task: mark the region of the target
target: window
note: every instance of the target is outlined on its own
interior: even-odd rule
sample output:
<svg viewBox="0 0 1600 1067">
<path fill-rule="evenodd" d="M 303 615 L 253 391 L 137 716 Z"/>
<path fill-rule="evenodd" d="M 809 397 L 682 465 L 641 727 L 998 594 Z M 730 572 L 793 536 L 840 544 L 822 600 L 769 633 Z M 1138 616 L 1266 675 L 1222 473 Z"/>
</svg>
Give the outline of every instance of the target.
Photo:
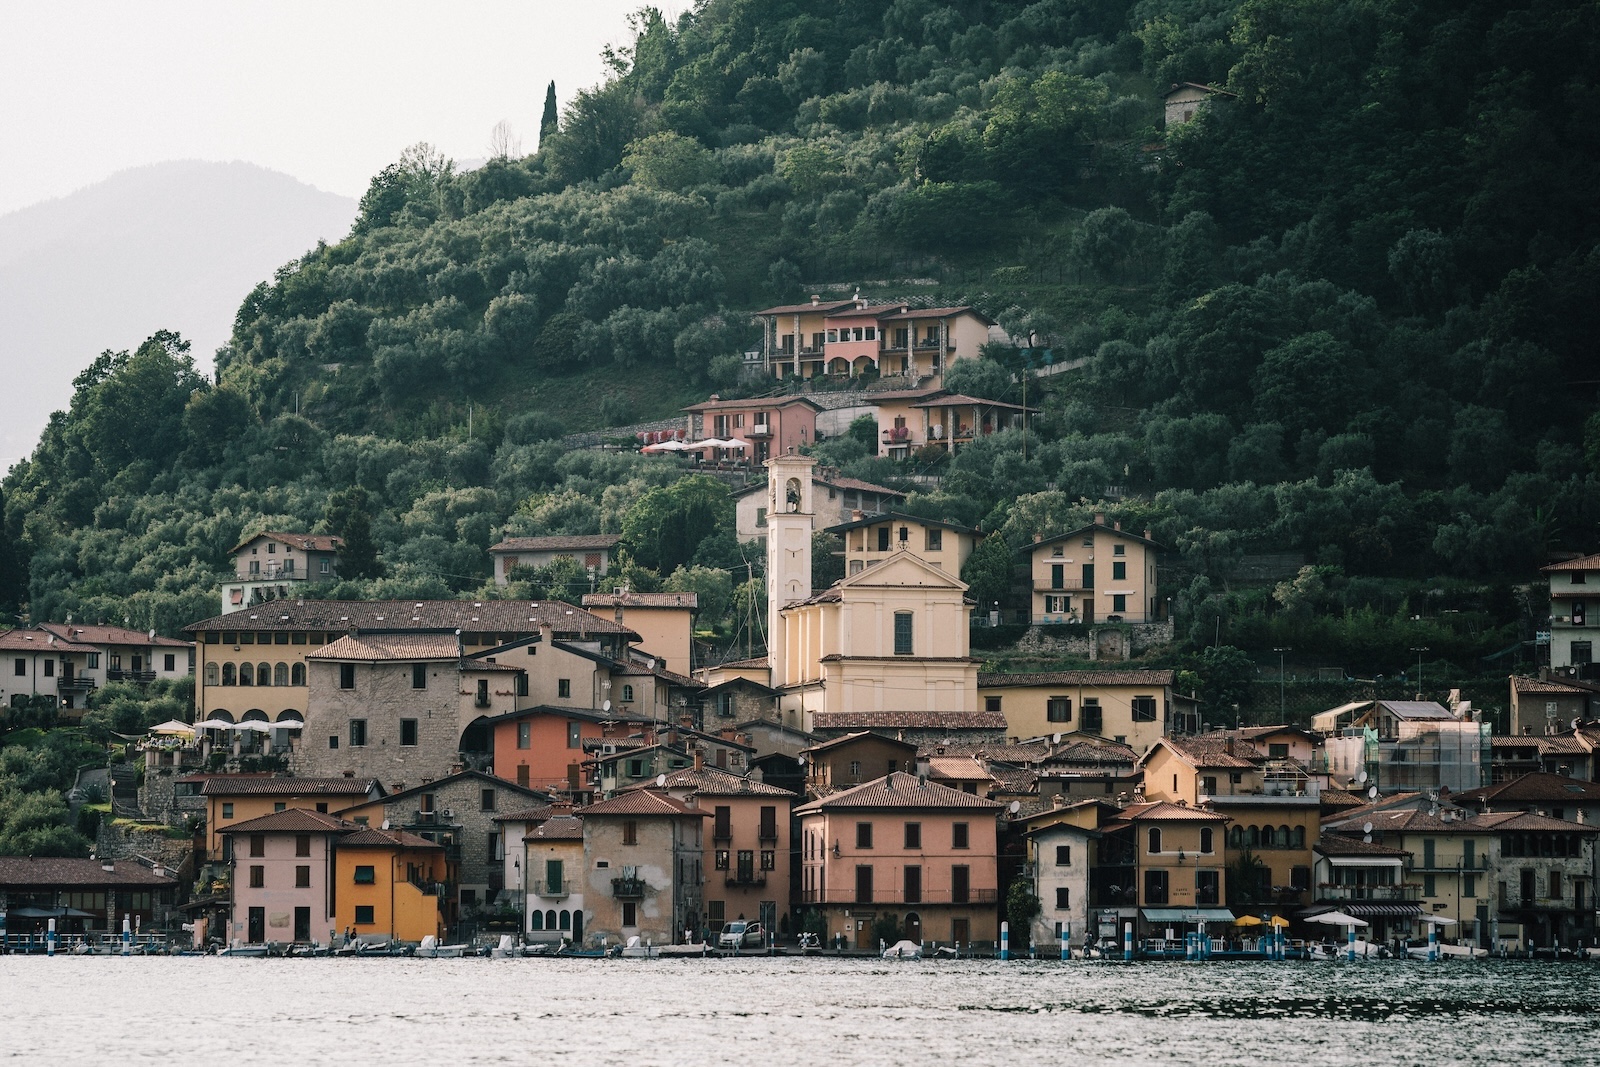
<svg viewBox="0 0 1600 1067">
<path fill-rule="evenodd" d="M 1112 594 L 1112 610 L 1115 612 L 1123 612 L 1127 610 L 1127 596 L 1124 594 Z"/>
<path fill-rule="evenodd" d="M 296 865 L 295 888 L 309 888 L 311 884 L 311 867 L 308 865 Z"/>
<path fill-rule="evenodd" d="M 525 750 L 531 748 L 531 723 L 524 721 L 517 724 L 517 739 L 516 744 L 517 748 Z"/>
<path fill-rule="evenodd" d="M 164 654 L 164 670 L 170 673 L 176 671 L 176 658 L 175 654 Z M 88 656 L 90 660 L 89 667 L 97 667 L 98 653 L 92 653 Z"/>
<path fill-rule="evenodd" d="M 1064 723 L 1072 721 L 1072 703 L 1070 697 L 1059 696 L 1047 698 L 1047 721 Z"/>
<path fill-rule="evenodd" d="M 295 856 L 300 857 L 309 857 L 311 854 L 311 835 L 307 834 L 301 834 L 296 836 Z"/>
<path fill-rule="evenodd" d="M 869 822 L 857 822 L 856 827 L 856 849 L 873 849 L 873 824 Z"/>
<path fill-rule="evenodd" d="M 1142 903 L 1146 905 L 1159 905 L 1168 903 L 1168 872 L 1164 870 L 1149 870 L 1145 872 L 1144 887 L 1144 899 Z"/>
<path fill-rule="evenodd" d="M 414 718 L 402 718 L 400 722 L 400 746 L 405 747 L 415 747 L 418 743 L 418 720 Z"/>
<path fill-rule="evenodd" d="M 336 733 L 332 735 L 329 735 L 329 742 L 328 746 L 330 750 L 337 750 L 339 746 L 339 737 Z"/>
<path fill-rule="evenodd" d="M 1468 874 L 1463 876 L 1461 891 L 1462 895 L 1466 897 L 1476 897 L 1476 875 Z"/>
<path fill-rule="evenodd" d="M 54 677 L 55 673 L 55 663 L 54 659 L 45 659 L 43 662 L 43 674 L 45 678 Z"/>
<path fill-rule="evenodd" d="M 567 738 L 567 747 L 570 749 L 580 749 L 582 744 L 581 729 L 581 724 L 575 720 L 568 723 Z"/>
<path fill-rule="evenodd" d="M 290 678 L 290 684 L 294 686 L 306 686 L 306 681 L 305 664 L 298 662 L 291 665 Z"/>
<path fill-rule="evenodd" d="M 1214 852 L 1214 832 L 1212 828 L 1208 827 L 1202 827 L 1200 831 L 1200 851 L 1204 854 L 1210 854 Z"/>
<path fill-rule="evenodd" d="M 26 657 L 17 657 L 14 661 L 14 675 L 19 676 L 26 676 L 27 671 L 26 666 Z"/>
<path fill-rule="evenodd" d="M 290 675 L 288 663 L 280 662 L 273 667 L 273 685 L 278 686 L 287 686 L 290 681 Z M 169 665 L 167 669 L 170 670 L 173 668 Z M 173 657 L 168 657 L 169 660 Z"/>
<path fill-rule="evenodd" d="M 1070 892 L 1068 887 L 1057 887 L 1055 891 L 1055 906 L 1056 910 L 1066 910 L 1070 909 Z"/>
<path fill-rule="evenodd" d="M 715 850 L 714 857 L 714 866 L 716 870 L 728 870 L 730 867 L 730 851 L 725 849 Z"/>
<path fill-rule="evenodd" d="M 1058 845 L 1055 849 L 1055 866 L 1071 866 L 1071 845 Z"/>
<path fill-rule="evenodd" d="M 1196 870 L 1196 904 L 1203 906 L 1217 906 L 1220 902 L 1220 871 L 1214 870 Z"/>
<path fill-rule="evenodd" d="M 557 682 L 558 697 L 564 699 L 570 699 L 571 695 L 571 683 L 570 679 L 562 678 Z"/>
<path fill-rule="evenodd" d="M 1121 544 L 1113 545 L 1113 555 L 1119 557 L 1126 556 L 1126 546 Z"/>
<path fill-rule="evenodd" d="M 220 685 L 220 672 L 218 663 L 213 662 L 208 662 L 205 666 L 204 677 L 205 681 L 204 684 L 208 686 L 216 686 Z"/>
<path fill-rule="evenodd" d="M 855 869 L 855 903 L 872 903 L 873 897 L 873 867 L 869 865 L 858 865 Z"/>
<path fill-rule="evenodd" d="M 264 857 L 265 835 L 261 834 L 251 834 L 249 840 L 249 855 L 254 858 Z"/>
<path fill-rule="evenodd" d="M 1562 883 L 1562 876 L 1560 871 L 1552 870 L 1548 876 L 1548 890 L 1547 894 L 1550 899 L 1559 901 L 1563 898 Z"/>
<path fill-rule="evenodd" d="M 1214 776 L 1204 776 L 1201 780 L 1201 793 L 1211 797 L 1217 795 L 1217 778 Z"/>
<path fill-rule="evenodd" d="M 264 875 L 265 869 L 264 865 L 251 865 L 249 871 L 249 884 L 251 888 L 264 888 Z"/>
<path fill-rule="evenodd" d="M 913 655 L 913 615 L 908 612 L 897 612 L 894 616 L 894 654 L 908 656 Z"/>
<path fill-rule="evenodd" d="M 985 712 L 998 713 L 1002 711 L 1002 698 L 998 696 L 985 696 Z"/>
<path fill-rule="evenodd" d="M 969 826 L 964 821 L 952 824 L 952 849 L 969 849 Z"/>
<path fill-rule="evenodd" d="M 1162 849 L 1162 834 L 1160 828 L 1152 827 L 1147 832 L 1147 849 L 1148 853 L 1153 855 L 1161 853 Z"/>
<path fill-rule="evenodd" d="M 1436 895 L 1436 876 L 1432 874 L 1423 874 L 1423 880 L 1422 895 L 1425 897 L 1431 897 Z"/>
<path fill-rule="evenodd" d="M 425 689 L 427 686 L 427 669 L 426 664 L 420 663 L 412 664 L 412 674 L 411 685 L 413 689 Z"/>
<path fill-rule="evenodd" d="M 1082 710 L 1082 729 L 1087 732 L 1097 734 L 1101 732 L 1103 724 L 1102 711 L 1097 698 L 1089 698 L 1084 700 Z"/>
<path fill-rule="evenodd" d="M 877 528 L 877 551 L 881 552 L 885 552 L 889 551 L 890 545 L 890 528 L 887 526 Z"/>
<path fill-rule="evenodd" d="M 953 904 L 967 904 L 970 900 L 970 867 L 963 865 L 956 865 L 951 867 L 951 899 Z"/>
<path fill-rule="evenodd" d="M 225 802 L 221 805 L 222 811 L 222 818 L 230 820 L 234 818 L 234 806 L 232 802 Z"/>
<path fill-rule="evenodd" d="M 623 927 L 635 927 L 638 925 L 636 912 L 637 906 L 635 902 L 628 901 L 622 903 L 622 918 L 621 922 Z"/>
<path fill-rule="evenodd" d="M 632 820 L 628 820 L 623 823 L 622 843 L 625 845 L 637 845 L 638 841 L 637 822 Z"/>
<path fill-rule="evenodd" d="M 237 669 L 234 663 L 226 663 L 222 665 L 221 678 L 221 685 L 226 686 L 233 686 L 237 684 Z"/>
<path fill-rule="evenodd" d="M 904 826 L 904 847 L 908 849 L 920 849 L 922 844 L 921 837 L 921 824 L 914 822 L 906 822 Z"/>
<path fill-rule="evenodd" d="M 850 761 L 849 766 L 849 772 L 852 778 L 859 778 L 861 771 L 861 765 L 860 761 Z"/>
<path fill-rule="evenodd" d="M 621 701 L 625 703 L 631 703 L 634 699 L 634 687 L 630 684 L 625 684 L 621 686 Z"/>
<path fill-rule="evenodd" d="M 503 839 L 500 833 L 492 830 L 486 833 L 486 857 L 489 862 L 499 862 L 504 860 L 503 845 Z"/>
<path fill-rule="evenodd" d="M 1136 722 L 1152 722 L 1156 720 L 1156 699 L 1152 696 L 1137 696 L 1132 699 L 1132 720 Z"/>
<path fill-rule="evenodd" d="M 481 790 L 480 797 L 480 810 L 492 812 L 496 810 L 496 790 L 492 788 L 486 788 Z"/>
<path fill-rule="evenodd" d="M 339 667 L 339 688 L 345 690 L 351 690 L 355 688 L 355 664 L 341 664 Z"/>
<path fill-rule="evenodd" d="M 375 884 L 375 867 L 371 865 L 359 865 L 354 868 L 354 883 L 360 885 L 368 885 Z"/>
<path fill-rule="evenodd" d="M 762 850 L 760 854 L 760 869 L 763 871 L 775 871 L 775 850 Z"/>
<path fill-rule="evenodd" d="M 356 905 L 354 909 L 354 923 L 357 925 L 373 925 L 375 921 L 373 905 Z"/>
<path fill-rule="evenodd" d="M 926 543 L 926 551 L 942 551 L 942 529 L 931 528 L 926 530 L 925 545 Z"/>
<path fill-rule="evenodd" d="M 273 808 L 274 813 L 279 813 L 285 811 L 287 808 L 287 802 L 275 802 Z"/>
<path fill-rule="evenodd" d="M 1112 563 L 1112 578 L 1115 580 L 1126 580 L 1126 562 L 1118 560 Z"/>
<path fill-rule="evenodd" d="M 364 747 L 367 742 L 367 724 L 365 719 L 350 719 L 349 724 L 349 743 L 351 747 Z"/>
<path fill-rule="evenodd" d="M 1572 665 L 1586 665 L 1592 663 L 1592 645 L 1589 640 L 1582 641 L 1572 641 L 1570 645 L 1569 660 Z"/>
</svg>

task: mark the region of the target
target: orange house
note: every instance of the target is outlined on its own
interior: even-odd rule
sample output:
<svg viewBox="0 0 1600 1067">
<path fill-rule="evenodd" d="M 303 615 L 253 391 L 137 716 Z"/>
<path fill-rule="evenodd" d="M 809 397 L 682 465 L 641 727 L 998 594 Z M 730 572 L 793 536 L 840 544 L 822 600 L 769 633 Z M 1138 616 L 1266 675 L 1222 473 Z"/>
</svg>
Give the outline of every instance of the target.
<svg viewBox="0 0 1600 1067">
<path fill-rule="evenodd" d="M 386 935 L 395 941 L 418 942 L 427 935 L 441 936 L 443 932 L 441 905 L 446 888 L 453 880 L 443 846 L 403 831 L 366 828 L 341 838 L 337 846 L 334 877 L 337 927 L 342 931 L 353 929 L 357 935 Z"/>
<path fill-rule="evenodd" d="M 608 737 L 625 737 L 641 724 L 648 725 L 652 720 L 619 719 L 616 715 L 562 707 L 538 706 L 487 720 L 493 736 L 493 774 L 524 787 L 544 791 L 567 792 L 580 790 L 582 786 L 581 766 L 585 759 L 584 744 L 586 740 L 598 741 Z"/>
</svg>

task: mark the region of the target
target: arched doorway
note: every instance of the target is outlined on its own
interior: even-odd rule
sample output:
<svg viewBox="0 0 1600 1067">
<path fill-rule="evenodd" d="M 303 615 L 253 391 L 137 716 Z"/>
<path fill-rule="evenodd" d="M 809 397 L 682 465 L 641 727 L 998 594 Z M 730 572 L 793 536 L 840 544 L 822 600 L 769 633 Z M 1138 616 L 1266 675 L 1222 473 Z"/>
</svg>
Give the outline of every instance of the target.
<svg viewBox="0 0 1600 1067">
<path fill-rule="evenodd" d="M 922 929 L 919 915 L 913 912 L 906 915 L 904 921 L 904 939 L 920 944 L 922 940 Z"/>
<path fill-rule="evenodd" d="M 572 917 L 572 940 L 574 944 L 581 945 L 583 940 L 583 912 L 581 908 L 573 910 Z"/>
<path fill-rule="evenodd" d="M 479 718 L 466 727 L 459 742 L 459 751 L 464 765 L 470 769 L 479 770 L 488 770 L 493 764 L 493 731 L 485 719 Z"/>
</svg>

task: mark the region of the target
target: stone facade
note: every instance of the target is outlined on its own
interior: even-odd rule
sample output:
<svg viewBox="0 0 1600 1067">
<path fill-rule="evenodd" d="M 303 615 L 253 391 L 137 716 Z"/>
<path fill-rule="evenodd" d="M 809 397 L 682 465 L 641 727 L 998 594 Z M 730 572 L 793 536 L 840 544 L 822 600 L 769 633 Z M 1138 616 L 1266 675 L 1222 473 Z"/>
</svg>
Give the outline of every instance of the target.
<svg viewBox="0 0 1600 1067">
<path fill-rule="evenodd" d="M 584 854 L 583 891 L 589 917 L 588 934 L 604 936 L 611 944 L 634 937 L 657 944 L 683 943 L 687 931 L 699 932 L 705 919 L 702 906 L 704 815 L 690 805 L 681 812 L 645 813 L 628 810 L 609 812 L 599 805 L 584 811 Z"/>
</svg>

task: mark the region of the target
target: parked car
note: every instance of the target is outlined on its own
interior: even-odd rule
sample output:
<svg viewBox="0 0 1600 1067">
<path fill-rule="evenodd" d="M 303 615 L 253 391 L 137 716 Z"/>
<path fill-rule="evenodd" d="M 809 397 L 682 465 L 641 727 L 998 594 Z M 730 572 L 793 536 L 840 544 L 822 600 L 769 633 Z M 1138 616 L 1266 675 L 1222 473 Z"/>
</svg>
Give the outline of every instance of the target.
<svg viewBox="0 0 1600 1067">
<path fill-rule="evenodd" d="M 740 920 L 725 924 L 718 939 L 718 948 L 762 947 L 765 943 L 765 934 L 760 922 L 751 922 Z"/>
</svg>

